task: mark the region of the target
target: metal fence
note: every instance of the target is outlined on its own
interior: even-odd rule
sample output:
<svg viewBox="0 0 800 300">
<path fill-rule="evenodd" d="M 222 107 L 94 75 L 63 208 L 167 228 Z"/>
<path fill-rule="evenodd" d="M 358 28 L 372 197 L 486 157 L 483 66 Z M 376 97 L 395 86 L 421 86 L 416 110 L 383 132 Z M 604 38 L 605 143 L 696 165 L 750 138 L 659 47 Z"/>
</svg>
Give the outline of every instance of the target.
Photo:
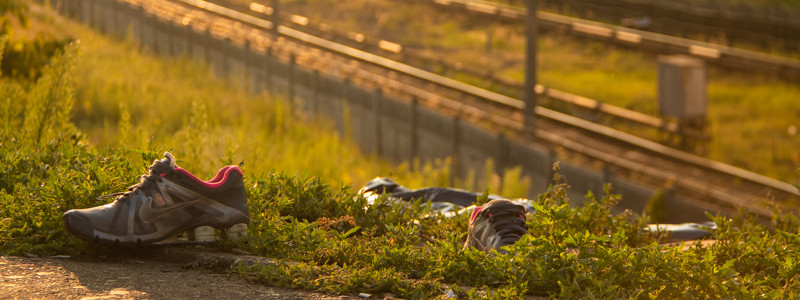
<svg viewBox="0 0 800 300">
<path fill-rule="evenodd" d="M 552 165 L 561 159 L 554 152 L 538 148 L 524 141 L 510 139 L 501 133 L 479 127 L 457 117 L 448 116 L 419 105 L 414 101 L 402 101 L 383 94 L 377 90 L 360 86 L 334 74 L 326 74 L 294 64 L 294 55 L 289 59 L 275 54 L 277 43 L 264 51 L 245 42 L 214 34 L 212 27 L 199 31 L 176 20 L 168 20 L 149 13 L 140 6 L 116 0 L 51 0 L 51 4 L 59 12 L 89 25 L 106 34 L 120 38 L 131 36 L 144 49 L 166 56 L 185 56 L 209 65 L 219 77 L 234 80 L 240 88 L 256 93 L 264 91 L 286 95 L 295 109 L 304 111 L 309 115 L 329 118 L 341 135 L 350 137 L 366 152 L 373 152 L 394 162 L 401 162 L 413 160 L 428 161 L 450 157 L 452 161 L 452 175 L 458 177 L 486 178 L 486 162 L 494 161 L 495 173 L 501 174 L 506 168 L 521 167 L 523 175 L 530 179 L 529 197 L 535 197 L 546 189 L 553 175 Z M 560 161 L 561 172 L 572 187 L 569 194 L 573 205 L 580 205 L 587 190 L 599 196 L 603 194 L 603 182 L 614 184 L 614 192 L 623 195 L 618 208 L 641 212 L 649 199 L 662 190 L 616 178 L 609 170 L 593 169 L 566 161 Z M 703 206 L 668 190 L 663 193 L 666 222 L 698 221 L 705 219 Z M 484 182 L 472 187 L 477 190 L 485 189 Z"/>
</svg>

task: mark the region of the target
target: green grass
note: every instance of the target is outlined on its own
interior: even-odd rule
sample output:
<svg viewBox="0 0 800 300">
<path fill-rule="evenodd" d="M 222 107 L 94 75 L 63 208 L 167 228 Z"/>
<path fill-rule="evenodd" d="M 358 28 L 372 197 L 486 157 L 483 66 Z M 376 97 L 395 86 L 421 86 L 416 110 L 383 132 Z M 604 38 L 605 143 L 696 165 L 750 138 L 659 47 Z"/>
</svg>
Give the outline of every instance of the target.
<svg viewBox="0 0 800 300">
<path fill-rule="evenodd" d="M 178 59 L 159 59 L 137 52 L 131 44 L 111 41 L 72 23 L 49 24 L 81 39 L 80 45 L 72 46 L 56 57 L 37 82 L 21 82 L 0 76 L 0 164 L 6 167 L 0 172 L 0 253 L 4 255 L 38 254 L 103 255 L 124 251 L 84 242 L 64 232 L 60 216 L 65 210 L 105 204 L 95 197 L 122 190 L 134 183 L 147 165 L 167 148 L 184 158 L 180 163 L 198 174 L 210 174 L 222 164 L 244 161 L 251 220 L 248 239 L 211 246 L 212 250 L 240 249 L 278 261 L 271 265 L 235 265 L 230 271 L 266 284 L 336 293 L 390 293 L 409 299 L 441 298 L 448 290 L 463 298 L 519 298 L 531 294 L 565 299 L 672 298 L 793 298 L 800 292 L 800 239 L 796 217 L 776 215 L 768 228 L 744 214 L 734 218 L 712 218 L 720 228 L 713 235 L 718 241 L 710 246 L 688 245 L 688 250 L 657 244 L 662 235 L 640 232 L 648 217 L 626 213 L 613 216 L 609 211 L 620 198 L 607 190 L 604 195 L 587 195 L 587 204 L 579 208 L 569 207 L 564 179 L 557 176 L 548 191 L 534 199 L 536 213 L 527 215 L 530 234 L 509 248 L 509 255 L 488 254 L 461 247 L 466 235 L 468 215 L 445 219 L 420 202 L 401 208 L 382 199 L 370 206 L 349 187 L 345 175 L 355 180 L 393 169 L 398 178 L 418 184 L 440 181 L 446 171 L 430 165 L 413 174 L 361 154 L 324 127 L 325 123 L 307 124 L 293 117 L 280 100 L 267 97 L 249 98 L 210 76 L 206 68 Z"/>
<path fill-rule="evenodd" d="M 392 173 L 414 184 L 424 184 L 424 179 L 413 179 L 401 172 L 394 172 L 392 166 L 373 156 L 361 153 L 357 147 L 341 140 L 325 121 L 304 120 L 290 111 L 287 104 L 280 99 L 264 95 L 252 97 L 236 89 L 233 85 L 216 79 L 207 68 L 183 59 L 160 60 L 136 51 L 132 43 L 120 43 L 97 37 L 84 29 L 77 34 L 91 37 L 82 39 L 82 58 L 76 69 L 76 95 L 77 101 L 74 112 L 77 127 L 84 132 L 94 146 L 130 149 L 168 148 L 176 154 L 181 165 L 200 174 L 210 174 L 221 166 L 220 158 L 226 158 L 227 162 L 245 162 L 245 171 L 256 175 L 276 170 L 325 178 L 332 184 L 351 183 L 363 183 L 375 176 Z M 123 68 L 127 72 L 115 72 Z"/>
<path fill-rule="evenodd" d="M 446 161 L 416 162 L 415 172 L 410 171 L 411 162 L 394 166 L 370 153 L 362 153 L 357 147 L 335 132 L 327 120 L 313 119 L 292 112 L 282 98 L 267 94 L 252 96 L 238 90 L 233 83 L 217 80 L 206 67 L 181 58 L 166 61 L 135 51 L 132 42 L 120 43 L 97 37 L 91 32 L 81 30 L 74 33 L 91 38 L 82 38 L 82 57 L 76 67 L 76 104 L 74 110 L 74 118 L 76 125 L 93 145 L 129 149 L 165 148 L 174 151 L 183 167 L 209 176 L 220 167 L 220 157 L 226 158 L 225 162 L 245 162 L 245 171 L 255 174 L 263 174 L 272 170 L 325 178 L 327 183 L 360 185 L 377 176 L 390 176 L 410 187 L 417 187 L 448 184 L 449 180 L 449 165 Z M 488 185 L 491 193 L 509 192 L 508 197 L 525 197 L 525 179 L 509 169 L 512 179 L 506 186 Z M 470 189 L 487 186 L 481 183 L 457 181 L 456 186 Z M 116 72 L 122 68 L 127 72 Z"/>
</svg>

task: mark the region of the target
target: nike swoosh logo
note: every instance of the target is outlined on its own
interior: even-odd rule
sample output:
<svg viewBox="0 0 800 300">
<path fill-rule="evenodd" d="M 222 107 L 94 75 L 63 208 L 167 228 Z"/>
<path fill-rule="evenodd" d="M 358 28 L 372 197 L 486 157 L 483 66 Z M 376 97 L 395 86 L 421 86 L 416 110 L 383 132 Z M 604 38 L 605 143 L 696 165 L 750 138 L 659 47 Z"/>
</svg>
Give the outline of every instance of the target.
<svg viewBox="0 0 800 300">
<path fill-rule="evenodd" d="M 197 199 L 184 202 L 175 203 L 171 205 L 155 209 L 152 206 L 153 197 L 147 197 L 141 207 L 139 213 L 139 217 L 143 222 L 148 223 L 152 223 L 164 216 L 176 211 L 195 204 L 201 201 L 201 199 Z"/>
</svg>

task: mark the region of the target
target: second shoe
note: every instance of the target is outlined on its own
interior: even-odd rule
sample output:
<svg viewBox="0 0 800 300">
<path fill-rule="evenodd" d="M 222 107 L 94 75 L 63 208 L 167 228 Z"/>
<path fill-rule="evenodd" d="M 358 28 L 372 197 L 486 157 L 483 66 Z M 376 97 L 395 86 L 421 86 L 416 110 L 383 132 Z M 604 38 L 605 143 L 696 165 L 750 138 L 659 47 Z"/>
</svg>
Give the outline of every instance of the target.
<svg viewBox="0 0 800 300">
<path fill-rule="evenodd" d="M 464 247 L 474 247 L 482 251 L 489 252 L 493 249 L 501 253 L 507 253 L 501 247 L 513 244 L 520 239 L 523 235 L 528 234 L 528 229 L 525 217 L 525 208 L 506 199 L 496 199 L 490 201 L 482 207 L 478 207 L 473 210 L 470 219 L 468 235 Z"/>
</svg>

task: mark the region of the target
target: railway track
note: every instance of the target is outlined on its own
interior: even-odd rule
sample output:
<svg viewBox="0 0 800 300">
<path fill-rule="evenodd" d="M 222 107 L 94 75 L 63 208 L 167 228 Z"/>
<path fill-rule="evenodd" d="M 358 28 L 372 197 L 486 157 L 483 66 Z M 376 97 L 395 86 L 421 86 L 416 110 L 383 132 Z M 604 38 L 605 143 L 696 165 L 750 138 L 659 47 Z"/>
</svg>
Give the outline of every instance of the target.
<svg viewBox="0 0 800 300">
<path fill-rule="evenodd" d="M 730 7 L 715 7 L 714 2 L 696 3 L 692 1 L 625 0 L 624 0 L 542 0 L 549 6 L 562 8 L 566 7 L 580 17 L 588 12 L 595 18 L 608 20 L 630 26 L 644 26 L 649 31 L 672 35 L 701 34 L 714 37 L 722 34 L 728 42 L 743 42 L 766 49 L 783 48 L 795 51 L 800 49 L 800 37 L 795 34 L 800 28 L 800 22 L 797 18 L 797 12 L 788 7 L 753 2 L 738 7 Z M 516 1 L 515 6 L 524 6 L 524 2 Z"/>
<path fill-rule="evenodd" d="M 538 25 L 541 29 L 550 30 L 610 43 L 617 45 L 659 54 L 684 54 L 704 59 L 708 63 L 736 70 L 764 72 L 790 80 L 800 80 L 800 60 L 777 56 L 754 51 L 714 44 L 629 28 L 574 18 L 547 12 L 539 11 L 537 15 Z M 513 23 L 523 24 L 527 15 L 527 10 L 521 7 L 511 6 L 488 1 L 476 0 L 416 0 L 456 13 L 472 13 Z"/>
<path fill-rule="evenodd" d="M 285 26 L 355 48 L 373 53 L 417 67 L 440 70 L 439 74 L 454 73 L 481 80 L 483 87 L 511 97 L 521 97 L 525 85 L 521 81 L 495 75 L 494 70 L 469 66 L 456 62 L 451 62 L 418 50 L 407 48 L 400 44 L 371 37 L 362 33 L 340 30 L 330 25 L 288 12 L 280 11 L 280 23 Z M 607 120 L 623 121 L 637 126 L 654 128 L 668 137 L 661 140 L 679 145 L 691 144 L 696 141 L 702 143 L 709 140 L 709 136 L 701 130 L 687 126 L 682 126 L 675 122 L 572 94 L 549 87 L 539 85 L 537 87 L 545 97 L 540 97 L 540 105 L 549 106 L 569 107 L 571 114 L 578 114 L 583 118 L 602 121 Z M 238 1 L 224 0 L 211 0 L 210 2 L 247 13 L 257 17 L 269 16 L 269 20 L 275 20 L 272 7 L 256 3 L 252 3 L 248 6 Z"/>
<path fill-rule="evenodd" d="M 123 0 L 129 4 L 165 20 L 191 27 L 197 31 L 206 31 L 219 39 L 231 40 L 257 51 L 269 51 L 276 57 L 330 76 L 344 78 L 366 89 L 379 89 L 385 94 L 404 101 L 415 99 L 422 105 L 446 114 L 456 115 L 535 146 L 546 149 L 556 149 L 564 154 L 565 158 L 583 163 L 587 168 L 601 167 L 613 171 L 615 175 L 652 186 L 671 189 L 694 200 L 709 211 L 731 213 L 743 207 L 767 219 L 772 213 L 758 201 L 770 194 L 785 210 L 795 211 L 800 200 L 800 193 L 792 185 L 724 164 L 686 153 L 609 128 L 541 107 L 534 108 L 537 118 L 534 132 L 525 132 L 522 116 L 525 106 L 522 101 L 469 85 L 370 53 L 340 44 L 284 26 L 279 26 L 273 31 L 272 22 L 201 0 L 179 0 L 163 1 L 141 0 Z M 271 36 L 272 32 L 278 32 L 279 37 Z"/>
</svg>

